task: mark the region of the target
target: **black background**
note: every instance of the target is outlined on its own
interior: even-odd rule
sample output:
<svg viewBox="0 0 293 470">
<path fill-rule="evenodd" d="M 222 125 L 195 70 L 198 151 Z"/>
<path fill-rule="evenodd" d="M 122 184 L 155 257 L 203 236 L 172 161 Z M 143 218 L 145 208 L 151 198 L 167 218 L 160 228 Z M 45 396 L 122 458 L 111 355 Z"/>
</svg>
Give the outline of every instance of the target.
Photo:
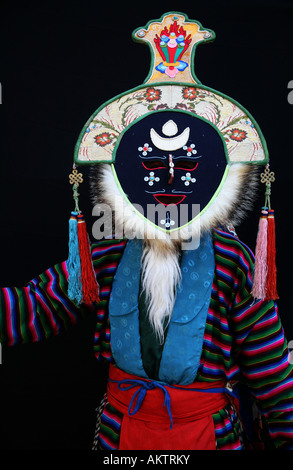
<svg viewBox="0 0 293 470">
<path fill-rule="evenodd" d="M 288 101 L 288 82 L 293 79 L 292 1 L 215 1 L 209 0 L 186 2 L 123 2 L 79 1 L 63 2 L 1 2 L 0 35 L 0 80 L 2 87 L 2 103 L 0 107 L 0 187 L 1 225 L 0 286 L 20 286 L 52 265 L 67 258 L 68 217 L 73 206 L 71 186 L 67 182 L 72 166 L 74 145 L 83 126 L 91 114 L 106 100 L 143 83 L 148 74 L 150 59 L 148 48 L 131 40 L 133 30 L 168 11 L 179 10 L 216 32 L 216 40 L 211 44 L 198 46 L 195 56 L 195 73 L 201 82 L 234 98 L 250 112 L 259 124 L 266 138 L 271 158 L 271 168 L 276 174 L 272 197 L 277 227 L 277 259 L 279 275 L 279 309 L 288 340 L 293 339 L 292 236 L 291 210 L 293 157 L 292 153 L 293 107 Z M 0 445 L 1 449 L 90 449 L 94 431 L 95 410 L 103 385 L 103 373 L 93 357 L 92 346 L 95 318 L 90 317 L 69 331 L 44 343 L 2 349 L 0 417 L 2 435 Z M 263 187 L 254 211 L 238 230 L 239 237 L 254 250 L 260 208 L 263 201 Z M 86 214 L 89 230 L 93 222 L 87 182 L 81 187 L 81 207 Z"/>
</svg>

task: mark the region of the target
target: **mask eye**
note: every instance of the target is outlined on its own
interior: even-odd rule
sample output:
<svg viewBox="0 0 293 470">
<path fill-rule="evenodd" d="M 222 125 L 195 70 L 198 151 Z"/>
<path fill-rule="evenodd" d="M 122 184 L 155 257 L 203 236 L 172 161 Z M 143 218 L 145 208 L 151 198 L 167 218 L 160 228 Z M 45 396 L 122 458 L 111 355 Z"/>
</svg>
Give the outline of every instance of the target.
<svg viewBox="0 0 293 470">
<path fill-rule="evenodd" d="M 157 160 L 149 160 L 142 162 L 143 167 L 148 170 L 161 169 L 162 169 L 166 168 L 162 162 L 163 161 Z"/>
<path fill-rule="evenodd" d="M 186 160 L 182 159 L 183 160 L 176 161 L 175 166 L 176 169 L 188 170 L 192 171 L 196 169 L 198 165 L 198 161 L 196 164 L 194 161 L 190 160 Z"/>
</svg>

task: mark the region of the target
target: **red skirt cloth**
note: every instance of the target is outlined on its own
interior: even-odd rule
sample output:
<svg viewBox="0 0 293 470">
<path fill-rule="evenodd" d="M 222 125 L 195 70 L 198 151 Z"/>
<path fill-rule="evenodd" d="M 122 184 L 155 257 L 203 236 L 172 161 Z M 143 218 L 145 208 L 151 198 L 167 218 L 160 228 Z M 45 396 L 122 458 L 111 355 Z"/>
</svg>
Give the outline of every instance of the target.
<svg viewBox="0 0 293 470">
<path fill-rule="evenodd" d="M 214 424 L 212 415 L 225 407 L 230 402 L 223 390 L 225 386 L 224 382 L 205 383 L 197 382 L 187 385 L 168 386 L 156 381 L 149 380 L 126 373 L 111 364 L 107 392 L 107 397 L 110 404 L 123 414 L 120 438 L 119 450 L 216 450 Z M 190 389 L 202 390 L 219 388 L 220 392 L 196 391 Z"/>
</svg>

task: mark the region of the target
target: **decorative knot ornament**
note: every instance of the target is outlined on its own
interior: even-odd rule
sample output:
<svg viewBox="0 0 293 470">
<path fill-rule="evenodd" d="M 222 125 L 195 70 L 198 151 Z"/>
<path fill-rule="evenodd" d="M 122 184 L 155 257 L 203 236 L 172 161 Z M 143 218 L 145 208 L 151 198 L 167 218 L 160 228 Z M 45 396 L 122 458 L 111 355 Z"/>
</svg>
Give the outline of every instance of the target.
<svg viewBox="0 0 293 470">
<path fill-rule="evenodd" d="M 83 174 L 78 172 L 79 171 L 75 168 L 74 168 L 69 176 L 69 180 L 70 184 L 73 184 L 77 186 L 78 187 L 80 183 L 84 182 L 83 181 Z"/>
<path fill-rule="evenodd" d="M 270 170 L 269 165 L 267 165 L 263 173 L 261 173 L 260 177 L 261 179 L 261 183 L 263 183 L 267 185 L 270 184 L 275 181 L 275 173 L 271 171 Z"/>
</svg>

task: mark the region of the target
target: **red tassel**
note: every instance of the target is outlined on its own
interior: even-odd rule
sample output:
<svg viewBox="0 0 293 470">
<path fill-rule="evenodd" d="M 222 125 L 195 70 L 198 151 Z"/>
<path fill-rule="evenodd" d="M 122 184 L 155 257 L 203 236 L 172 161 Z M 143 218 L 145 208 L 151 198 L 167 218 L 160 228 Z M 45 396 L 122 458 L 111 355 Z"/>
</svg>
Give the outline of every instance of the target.
<svg viewBox="0 0 293 470">
<path fill-rule="evenodd" d="M 82 287 L 83 301 L 85 304 L 89 304 L 93 302 L 99 302 L 99 287 L 96 278 L 92 263 L 90 248 L 89 239 L 84 218 L 82 214 L 77 216 L 78 220 L 77 229 L 78 227 L 78 233 L 79 249 L 81 264 L 81 279 Z"/>
<path fill-rule="evenodd" d="M 268 224 L 267 247 L 267 279 L 266 300 L 274 300 L 278 299 L 277 286 L 277 280 L 276 257 L 276 252 L 275 231 L 275 227 L 274 210 L 268 210 Z"/>
</svg>

